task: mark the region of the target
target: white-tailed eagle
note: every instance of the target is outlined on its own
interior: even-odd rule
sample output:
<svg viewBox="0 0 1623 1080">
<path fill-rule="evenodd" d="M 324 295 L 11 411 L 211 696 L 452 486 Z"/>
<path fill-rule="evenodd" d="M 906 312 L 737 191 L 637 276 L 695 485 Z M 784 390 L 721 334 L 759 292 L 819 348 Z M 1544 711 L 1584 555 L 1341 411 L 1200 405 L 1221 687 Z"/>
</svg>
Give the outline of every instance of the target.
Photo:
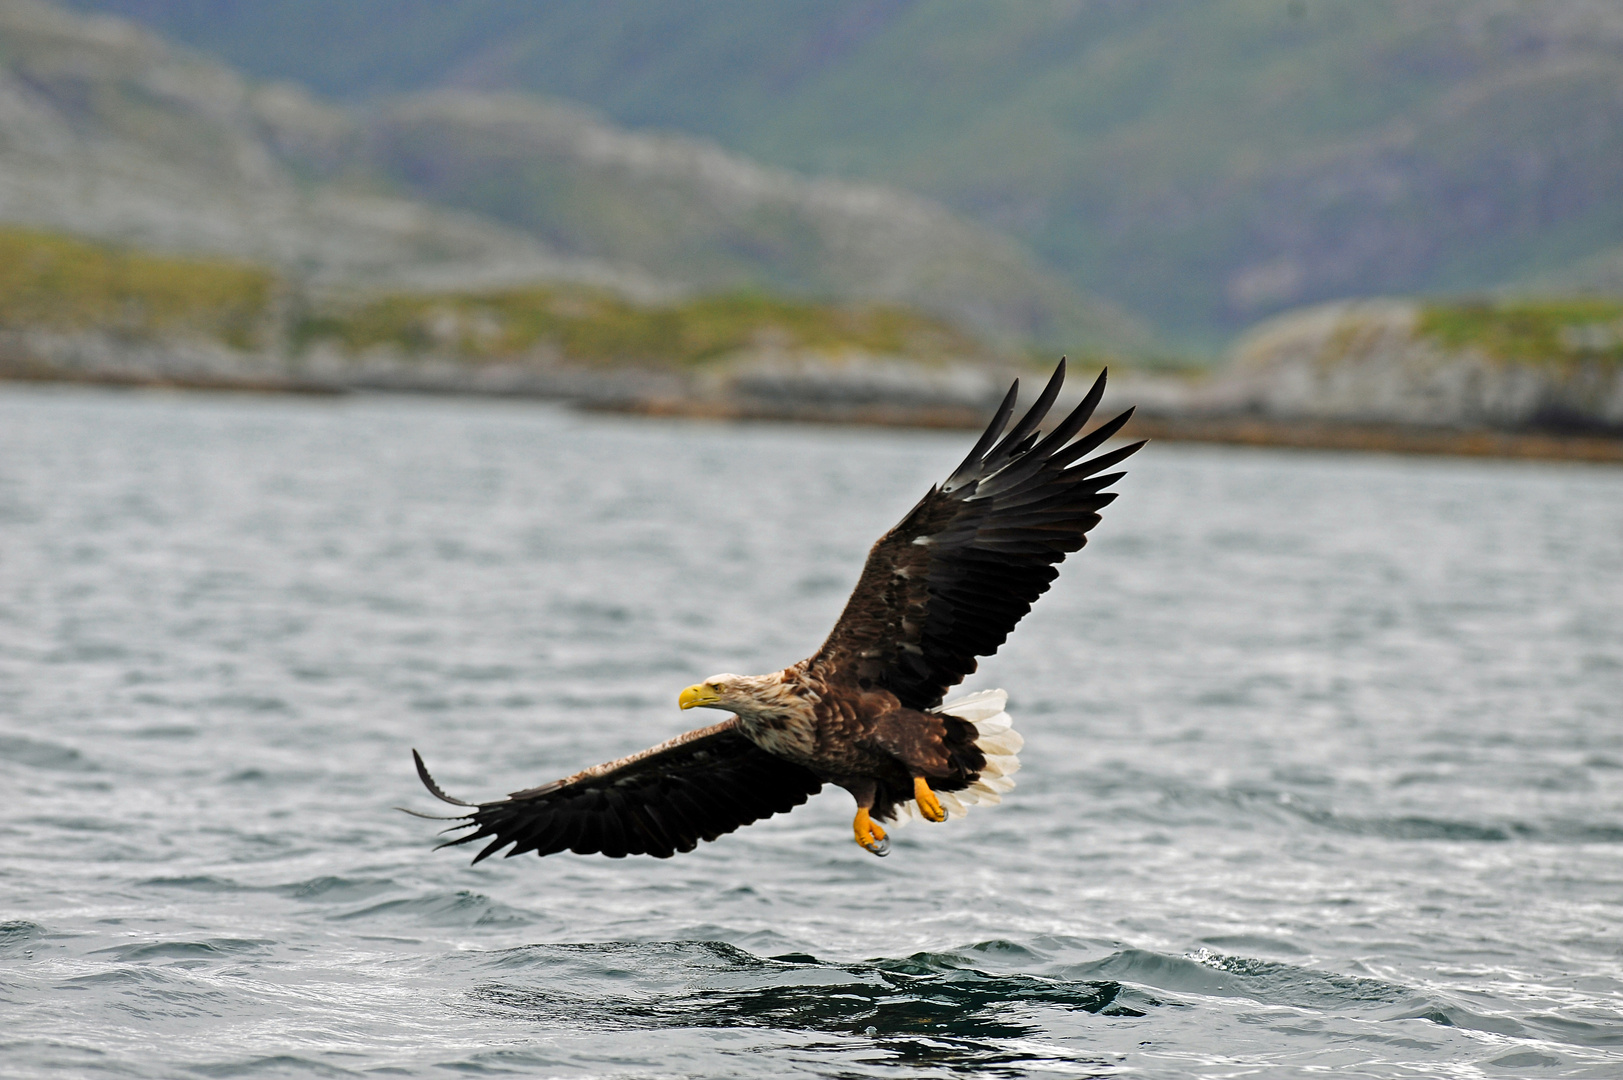
<svg viewBox="0 0 1623 1080">
<path fill-rule="evenodd" d="M 1058 574 L 1057 563 L 1084 545 L 1122 472 L 1107 472 L 1142 446 L 1142 441 L 1083 460 L 1125 425 L 1131 409 L 1078 438 L 1102 397 L 1107 377 L 1102 373 L 1076 409 L 1045 435 L 1039 428 L 1059 394 L 1066 367 L 1062 359 L 1038 400 L 1005 435 L 1016 404 L 1017 380 L 965 461 L 872 547 L 855 589 L 831 633 L 815 654 L 776 673 L 750 676 L 717 674 L 680 692 L 680 708 L 713 708 L 733 714 L 720 723 L 683 734 L 648 750 L 494 801 L 474 805 L 444 794 L 413 751 L 421 781 L 439 799 L 467 809 L 452 846 L 489 839 L 474 862 L 496 853 L 648 854 L 662 859 L 803 803 L 827 782 L 845 789 L 856 799 L 855 838 L 867 851 L 884 856 L 890 845 L 879 822 L 918 816 L 937 822 L 964 814 L 966 805 L 997 802 L 1012 786 L 1023 739 L 1011 728 L 1002 691 L 985 691 L 943 705 L 944 692 L 976 670 L 977 658 L 993 654 Z"/>
</svg>

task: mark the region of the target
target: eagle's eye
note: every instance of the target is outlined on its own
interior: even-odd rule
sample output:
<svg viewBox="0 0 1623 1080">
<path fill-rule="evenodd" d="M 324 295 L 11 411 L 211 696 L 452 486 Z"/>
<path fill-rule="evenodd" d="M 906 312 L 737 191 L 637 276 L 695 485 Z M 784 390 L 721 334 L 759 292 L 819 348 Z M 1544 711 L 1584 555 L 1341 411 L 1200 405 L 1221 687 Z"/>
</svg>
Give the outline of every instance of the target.
<svg viewBox="0 0 1623 1080">
<path fill-rule="evenodd" d="M 723 692 L 725 688 L 725 684 L 720 682 L 713 682 L 708 684 L 709 689 L 719 694 Z"/>
</svg>

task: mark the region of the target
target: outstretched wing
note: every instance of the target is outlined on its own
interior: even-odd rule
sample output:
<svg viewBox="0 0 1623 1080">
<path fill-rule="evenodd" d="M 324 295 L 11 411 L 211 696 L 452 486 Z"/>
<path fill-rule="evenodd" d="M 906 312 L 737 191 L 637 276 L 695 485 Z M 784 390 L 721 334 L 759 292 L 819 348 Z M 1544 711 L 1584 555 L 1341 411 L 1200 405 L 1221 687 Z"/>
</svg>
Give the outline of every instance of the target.
<svg viewBox="0 0 1623 1080">
<path fill-rule="evenodd" d="M 499 800 L 475 805 L 446 795 L 431 778 L 420 756 L 413 751 L 419 775 L 429 791 L 441 800 L 472 809 L 461 827 L 475 830 L 439 846 L 461 845 L 488 837 L 494 838 L 474 857 L 475 864 L 511 844 L 507 857 L 531 851 L 543 856 L 566 850 L 581 854 L 603 853 L 614 859 L 637 853 L 666 858 L 766 817 L 791 810 L 819 791 L 823 782 L 805 768 L 769 754 L 740 734 L 736 716 L 719 724 L 689 732 L 647 750 Z"/>
<path fill-rule="evenodd" d="M 1058 574 L 1056 564 L 1085 544 L 1088 531 L 1100 520 L 1098 512 L 1117 496 L 1102 491 L 1125 474 L 1104 472 L 1142 447 L 1143 441 L 1076 463 L 1116 433 L 1131 415 L 1132 409 L 1077 439 L 1102 397 L 1107 377 L 1103 371 L 1076 409 L 1041 440 L 1038 429 L 1059 393 L 1066 369 L 1063 358 L 1041 396 L 1005 436 L 1019 386 L 1014 383 L 989 426 L 963 463 L 872 547 L 857 586 L 829 637 L 811 661 L 811 670 L 825 679 L 891 690 L 905 706 L 922 710 L 939 706 L 946 690 L 977 669 L 977 657 L 993 654 Z"/>
</svg>

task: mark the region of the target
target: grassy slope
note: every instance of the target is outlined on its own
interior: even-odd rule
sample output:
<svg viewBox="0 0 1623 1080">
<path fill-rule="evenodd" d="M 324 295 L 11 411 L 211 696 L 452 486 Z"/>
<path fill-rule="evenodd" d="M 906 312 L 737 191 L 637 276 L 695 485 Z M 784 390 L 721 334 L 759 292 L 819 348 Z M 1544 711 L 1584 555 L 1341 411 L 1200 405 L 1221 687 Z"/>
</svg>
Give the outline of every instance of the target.
<svg viewBox="0 0 1623 1080">
<path fill-rule="evenodd" d="M 811 304 L 749 293 L 702 297 L 670 305 L 636 306 L 610 293 L 576 287 L 550 287 L 445 295 L 398 294 L 334 307 L 303 319 L 294 337 L 301 345 L 327 339 L 354 353 L 385 345 L 408 354 L 449 353 L 477 361 L 517 358 L 537 348 L 555 349 L 572 362 L 593 366 L 634 365 L 691 367 L 752 347 L 771 346 L 836 354 L 852 351 L 933 359 L 984 355 L 984 346 L 937 320 L 897 307 L 851 307 Z"/>
<path fill-rule="evenodd" d="M 1073 280 L 1199 343 L 1282 307 L 1340 295 L 1479 288 L 1559 268 L 1623 240 L 1623 63 L 1623 6 L 1599 0 L 1430 0 L 1221 0 L 1075 4 L 1032 0 L 844 0 L 649 5 L 638 0 L 463 0 L 453 5 L 411 0 L 268 0 L 251 6 L 218 0 L 80 0 L 141 15 L 258 73 L 291 75 L 342 95 L 446 83 L 530 88 L 594 103 L 625 123 L 699 131 L 747 153 L 791 167 L 891 182 L 936 196 L 1024 239 Z"/>
<path fill-rule="evenodd" d="M 608 291 L 570 285 L 448 294 L 396 293 L 305 307 L 276 301 L 286 291 L 271 271 L 238 262 L 158 255 L 97 245 L 41 231 L 0 226 L 0 330 L 103 331 L 127 340 L 158 340 L 177 336 L 210 338 L 242 350 L 286 340 L 296 352 L 320 340 L 332 341 L 353 352 L 389 345 L 406 354 L 450 355 L 476 362 L 518 357 L 543 346 L 578 364 L 695 365 L 755 346 L 937 358 L 985 356 L 986 346 L 940 320 L 897 306 L 846 306 L 805 303 L 752 293 L 705 296 L 667 305 L 637 306 Z"/>
<path fill-rule="evenodd" d="M 1568 298 L 1475 303 L 1429 304 L 1422 307 L 1417 331 L 1451 349 L 1475 349 L 1501 361 L 1529 364 L 1558 364 L 1589 360 L 1623 365 L 1623 302 L 1597 298 Z"/>
<path fill-rule="evenodd" d="M 270 318 L 277 283 L 270 271 L 231 261 L 160 256 L 105 247 L 39 231 L 0 227 L 0 329 L 101 330 L 137 340 L 179 335 L 215 338 L 241 350 L 253 346 Z"/>
</svg>

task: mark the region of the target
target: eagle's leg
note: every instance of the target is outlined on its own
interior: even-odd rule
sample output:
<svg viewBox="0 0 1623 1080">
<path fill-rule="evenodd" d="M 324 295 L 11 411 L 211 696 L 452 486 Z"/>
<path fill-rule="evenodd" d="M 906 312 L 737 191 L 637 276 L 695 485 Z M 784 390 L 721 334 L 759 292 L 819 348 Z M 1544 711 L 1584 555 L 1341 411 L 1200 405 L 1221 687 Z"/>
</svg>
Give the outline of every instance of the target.
<svg viewBox="0 0 1623 1080">
<path fill-rule="evenodd" d="M 857 843 L 872 854 L 882 857 L 888 855 L 890 847 L 887 835 L 877 822 L 872 821 L 868 807 L 859 807 L 853 823 L 855 838 Z"/>
<path fill-rule="evenodd" d="M 889 855 L 890 846 L 886 832 L 871 818 L 871 809 L 876 801 L 877 785 L 870 779 L 841 782 L 857 802 L 858 808 L 853 824 L 855 840 L 864 849 L 877 856 Z"/>
<path fill-rule="evenodd" d="M 914 777 L 914 795 L 917 806 L 924 817 L 931 822 L 943 822 L 948 818 L 945 810 L 929 785 L 924 776 Z"/>
</svg>

